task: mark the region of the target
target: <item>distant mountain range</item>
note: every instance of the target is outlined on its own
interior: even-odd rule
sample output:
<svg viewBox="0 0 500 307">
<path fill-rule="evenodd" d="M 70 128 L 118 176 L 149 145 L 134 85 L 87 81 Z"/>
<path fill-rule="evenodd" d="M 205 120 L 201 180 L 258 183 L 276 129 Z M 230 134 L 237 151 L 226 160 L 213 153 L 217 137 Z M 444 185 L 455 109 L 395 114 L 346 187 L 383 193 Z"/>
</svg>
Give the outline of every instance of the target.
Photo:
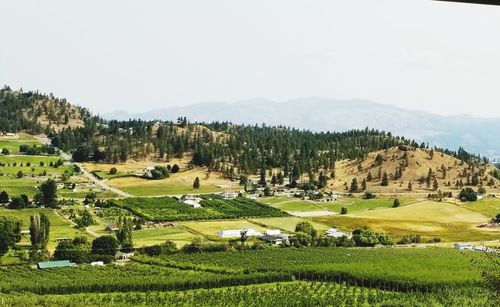
<svg viewBox="0 0 500 307">
<path fill-rule="evenodd" d="M 138 118 L 146 120 L 175 120 L 180 116 L 185 116 L 191 121 L 207 122 L 216 121 L 227 121 L 244 124 L 255 124 L 282 125 L 316 131 L 344 131 L 349 129 L 369 127 L 387 131 L 423 142 L 451 149 L 456 149 L 461 146 L 472 152 L 481 154 L 494 159 L 500 158 L 500 118 L 477 118 L 465 115 L 457 116 L 442 116 L 421 111 L 409 110 L 399 108 L 366 100 L 341 100 L 313 97 L 277 102 L 265 99 L 254 99 L 232 103 L 220 102 L 212 102 L 202 103 L 186 106 L 157 109 L 142 113 L 132 114 L 122 111 L 117 111 L 103 115 L 104 118 L 126 120 L 130 118 Z"/>
</svg>

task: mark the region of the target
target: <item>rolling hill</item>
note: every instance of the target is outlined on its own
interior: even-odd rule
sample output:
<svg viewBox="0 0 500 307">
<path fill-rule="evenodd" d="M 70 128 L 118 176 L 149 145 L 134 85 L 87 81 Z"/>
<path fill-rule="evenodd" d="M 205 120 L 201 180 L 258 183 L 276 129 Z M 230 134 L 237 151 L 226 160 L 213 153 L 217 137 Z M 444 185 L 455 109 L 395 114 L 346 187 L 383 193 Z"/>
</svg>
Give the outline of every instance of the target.
<svg viewBox="0 0 500 307">
<path fill-rule="evenodd" d="M 316 97 L 310 97 L 278 102 L 265 99 L 255 99 L 232 103 L 218 102 L 203 103 L 186 106 L 158 109 L 136 114 L 131 114 L 125 111 L 119 111 L 103 115 L 105 118 L 126 120 L 130 118 L 170 120 L 174 120 L 180 116 L 187 116 L 190 120 L 200 122 L 223 121 L 246 124 L 265 123 L 269 125 L 281 125 L 316 131 L 343 131 L 351 129 L 361 129 L 368 127 L 391 132 L 396 135 L 403 135 L 421 142 L 428 142 L 433 146 L 455 149 L 461 146 L 469 151 L 493 158 L 500 159 L 500 140 L 497 136 L 500 132 L 499 118 L 476 118 L 469 116 L 441 116 L 421 111 L 407 110 L 366 100 L 341 100 Z"/>
</svg>

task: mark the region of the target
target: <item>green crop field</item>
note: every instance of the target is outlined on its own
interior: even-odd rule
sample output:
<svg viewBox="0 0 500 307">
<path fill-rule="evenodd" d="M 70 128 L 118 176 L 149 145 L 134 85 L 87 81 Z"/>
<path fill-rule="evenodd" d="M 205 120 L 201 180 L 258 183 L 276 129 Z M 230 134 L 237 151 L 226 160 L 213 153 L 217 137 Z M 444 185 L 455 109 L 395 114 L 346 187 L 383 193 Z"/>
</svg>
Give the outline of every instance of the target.
<svg viewBox="0 0 500 307">
<path fill-rule="evenodd" d="M 380 248 L 376 249 L 356 248 L 351 249 L 339 248 L 327 248 L 283 249 L 278 248 L 265 250 L 251 250 L 238 253 L 227 253 L 178 254 L 164 258 L 179 264 L 194 264 L 238 270 L 261 272 L 265 271 L 274 272 L 285 272 L 304 275 L 308 274 L 333 278 L 357 280 L 366 286 L 366 282 L 390 284 L 394 286 L 411 287 L 474 286 L 481 286 L 481 276 L 480 272 L 469 256 L 455 250 L 443 248 Z"/>
<path fill-rule="evenodd" d="M 438 306 L 493 306 L 492 293 L 482 286 L 481 269 L 477 264 L 483 258 L 482 254 L 473 252 L 465 253 L 448 249 L 386 248 L 375 249 L 321 248 L 291 249 L 271 248 L 273 249 L 189 254 L 181 253 L 157 257 L 137 256 L 127 265 L 109 265 L 102 267 L 82 266 L 41 270 L 32 269 L 27 266 L 0 266 L 0 305 L 15 306 L 60 306 L 128 306 L 135 305 L 202 306 L 312 306 L 332 305 L 336 306 L 367 305 Z"/>
<path fill-rule="evenodd" d="M 155 185 L 150 184 L 146 185 L 122 186 L 116 185 L 110 180 L 110 184 L 130 194 L 137 196 L 151 196 L 174 195 L 178 195 L 194 193 L 210 193 L 221 192 L 222 190 L 214 186 L 202 186 L 197 190 L 193 189 L 191 185 L 188 184 L 184 185 L 165 185 L 161 184 Z"/>
<path fill-rule="evenodd" d="M 18 196 L 24 194 L 31 198 L 38 192 L 37 187 L 41 184 L 42 180 L 36 179 L 27 179 L 25 178 L 21 179 L 17 179 L 10 177 L 4 176 L 0 176 L 0 192 L 5 191 L 11 196 Z"/>
<path fill-rule="evenodd" d="M 285 216 L 286 214 L 279 210 L 258 202 L 244 198 L 240 198 L 231 200 L 226 200 L 219 196 L 215 195 L 204 195 L 201 202 L 202 208 L 193 208 L 186 204 L 184 204 L 173 198 L 168 197 L 150 198 L 131 198 L 116 200 L 112 201 L 115 205 L 124 208 L 145 219 L 156 221 L 179 221 L 192 220 L 213 219 L 262 216 Z"/>
<path fill-rule="evenodd" d="M 13 306 L 52 306 L 56 305 L 65 306 L 75 305 L 88 306 L 128 306 L 132 305 L 185 306 L 324 306 L 468 306 L 489 306 L 491 302 L 486 291 L 480 288 L 475 288 L 462 292 L 451 290 L 440 291 L 439 293 L 421 293 L 417 292 L 409 293 L 379 290 L 326 282 L 295 281 L 290 282 L 258 284 L 247 286 L 239 286 L 209 289 L 198 289 L 182 291 L 154 292 L 141 292 L 88 294 L 54 295 L 39 296 L 31 294 L 24 294 L 20 297 L 12 294 L 5 296 L 4 302 Z"/>
</svg>

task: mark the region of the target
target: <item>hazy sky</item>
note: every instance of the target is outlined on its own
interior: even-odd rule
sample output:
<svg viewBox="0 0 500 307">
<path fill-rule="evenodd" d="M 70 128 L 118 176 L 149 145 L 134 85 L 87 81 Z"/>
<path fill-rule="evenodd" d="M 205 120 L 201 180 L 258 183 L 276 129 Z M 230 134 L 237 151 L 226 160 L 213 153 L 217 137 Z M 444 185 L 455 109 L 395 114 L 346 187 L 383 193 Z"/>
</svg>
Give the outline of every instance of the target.
<svg viewBox="0 0 500 307">
<path fill-rule="evenodd" d="M 38 1 L 0 0 L 0 85 L 8 84 L 15 88 L 40 89 L 102 113 L 122 108 L 132 112 L 145 111 L 153 108 L 189 104 L 205 101 L 233 101 L 261 97 L 279 100 L 308 96 L 322 96 L 332 98 L 363 98 L 407 108 L 420 109 L 443 114 L 469 114 L 483 116 L 500 116 L 500 7 L 435 2 L 428 0 L 304 0 L 220 1 L 216 0 L 142 1 Z"/>
</svg>

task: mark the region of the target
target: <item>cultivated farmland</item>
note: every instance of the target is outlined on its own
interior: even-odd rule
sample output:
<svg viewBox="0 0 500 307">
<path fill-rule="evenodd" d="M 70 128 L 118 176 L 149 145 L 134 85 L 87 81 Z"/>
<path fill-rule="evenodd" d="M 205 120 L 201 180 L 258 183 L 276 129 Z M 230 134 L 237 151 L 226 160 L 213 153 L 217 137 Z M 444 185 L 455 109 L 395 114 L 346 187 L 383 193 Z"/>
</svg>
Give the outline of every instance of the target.
<svg viewBox="0 0 500 307">
<path fill-rule="evenodd" d="M 131 198 L 112 201 L 115 205 L 126 209 L 143 218 L 153 221 L 178 221 L 193 220 L 214 219 L 265 216 L 284 216 L 287 214 L 279 210 L 258 202 L 244 198 L 228 200 L 216 195 L 204 195 L 201 202 L 202 208 L 194 208 L 180 202 L 176 199 L 170 197 L 150 198 Z"/>
</svg>

